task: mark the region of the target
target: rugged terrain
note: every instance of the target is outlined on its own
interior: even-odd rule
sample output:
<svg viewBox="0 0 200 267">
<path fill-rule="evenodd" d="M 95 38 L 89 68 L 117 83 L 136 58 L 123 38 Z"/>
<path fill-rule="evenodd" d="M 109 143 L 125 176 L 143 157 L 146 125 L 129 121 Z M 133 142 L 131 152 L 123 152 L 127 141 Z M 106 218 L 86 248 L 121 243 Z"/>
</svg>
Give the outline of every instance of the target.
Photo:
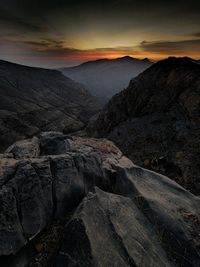
<svg viewBox="0 0 200 267">
<path fill-rule="evenodd" d="M 59 132 L 48 132 L 42 134 L 38 137 L 18 142 L 7 149 L 5 153 L 1 155 L 0 166 L 0 265 L 5 267 L 48 266 L 94 267 L 98 266 L 123 267 L 157 267 L 181 267 L 195 267 L 200 266 L 200 198 L 195 196 L 167 177 L 134 165 L 113 143 L 104 139 L 89 139 L 74 137 L 69 137 Z"/>
<path fill-rule="evenodd" d="M 72 132 L 82 129 L 88 120 L 98 109 L 98 105 L 96 102 L 83 87 L 66 77 L 59 71 L 27 67 L 3 61 L 0 61 L 0 151 L 2 151 L 16 140 L 35 135 L 42 130 L 56 130 L 68 132 Z"/>
<path fill-rule="evenodd" d="M 187 58 L 169 58 L 155 64 L 134 79 L 132 79 L 128 88 L 113 97 L 106 106 L 99 116 L 97 120 L 92 122 L 88 129 L 91 135 L 102 137 L 106 137 L 116 143 L 125 155 L 127 155 L 135 163 L 145 167 L 162 173 L 175 180 L 186 188 L 196 194 L 200 194 L 200 99 L 200 65 Z"/>
<path fill-rule="evenodd" d="M 141 60 L 134 58 L 126 56 L 121 58 L 113 59 L 103 59 L 94 61 L 90 61 L 82 64 L 78 66 L 67 68 L 62 68 L 61 70 L 63 74 L 78 82 L 82 83 L 89 91 L 93 95 L 97 97 L 100 102 L 104 104 L 106 102 L 115 94 L 127 87 L 130 79 L 136 76 L 143 71 L 154 64 L 147 59 Z"/>
</svg>

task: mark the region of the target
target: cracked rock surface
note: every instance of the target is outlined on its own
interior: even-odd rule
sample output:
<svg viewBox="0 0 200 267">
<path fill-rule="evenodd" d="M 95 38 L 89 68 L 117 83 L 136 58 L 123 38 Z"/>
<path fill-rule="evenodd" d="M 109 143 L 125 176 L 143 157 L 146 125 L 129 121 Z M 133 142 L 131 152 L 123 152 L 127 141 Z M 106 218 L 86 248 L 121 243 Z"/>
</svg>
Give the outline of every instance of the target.
<svg viewBox="0 0 200 267">
<path fill-rule="evenodd" d="M 8 148 L 5 154 L 1 154 L 0 163 L 0 266 L 15 266 L 20 267 L 29 266 L 30 259 L 26 260 L 23 257 L 13 262 L 13 255 L 18 256 L 57 220 L 62 219 L 65 225 L 63 233 L 59 238 L 59 243 L 49 263 L 45 265 L 38 262 L 30 266 L 76 266 L 80 267 L 89 266 L 143 266 L 147 267 L 180 266 L 200 266 L 200 198 L 187 191 L 179 185 L 166 177 L 134 165 L 113 143 L 105 139 L 93 139 L 68 136 L 58 132 L 44 132 L 37 138 L 20 141 Z M 70 213 L 70 219 L 65 217 Z M 41 250 L 38 244 L 36 250 Z M 12 264 L 7 260 L 12 258 Z"/>
</svg>

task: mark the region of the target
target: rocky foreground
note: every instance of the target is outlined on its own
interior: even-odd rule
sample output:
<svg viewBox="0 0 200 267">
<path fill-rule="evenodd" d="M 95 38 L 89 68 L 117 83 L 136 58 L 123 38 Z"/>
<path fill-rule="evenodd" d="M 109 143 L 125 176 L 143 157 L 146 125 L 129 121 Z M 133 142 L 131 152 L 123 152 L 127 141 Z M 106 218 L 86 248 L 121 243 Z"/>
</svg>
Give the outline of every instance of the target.
<svg viewBox="0 0 200 267">
<path fill-rule="evenodd" d="M 55 132 L 45 132 L 38 137 L 14 143 L 0 158 L 0 266 L 6 267 L 11 266 L 55 266 L 59 267 L 66 266 L 82 267 L 91 266 L 116 267 L 135 266 L 157 267 L 170 266 L 191 266 L 196 267 L 200 266 L 200 198 L 192 194 L 173 181 L 164 176 L 137 166 L 124 156 L 113 143 L 104 139 L 86 139 L 75 137 L 71 137 Z"/>
</svg>

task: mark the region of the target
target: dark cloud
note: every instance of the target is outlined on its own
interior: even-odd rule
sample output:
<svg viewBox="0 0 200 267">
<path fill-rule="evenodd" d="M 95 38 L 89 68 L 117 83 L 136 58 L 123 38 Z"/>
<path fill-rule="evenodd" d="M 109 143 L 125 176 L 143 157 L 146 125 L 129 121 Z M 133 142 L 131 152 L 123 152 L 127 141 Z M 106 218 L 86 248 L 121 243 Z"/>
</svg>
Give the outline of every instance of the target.
<svg viewBox="0 0 200 267">
<path fill-rule="evenodd" d="M 200 38 L 200 32 L 196 32 L 190 35 L 194 36 L 192 37 L 195 37 Z"/>
<path fill-rule="evenodd" d="M 149 3 L 149 0 L 97 0 L 95 1 L 89 0 L 21 0 L 8 0 L 0 3 L 0 8 L 15 15 L 25 21 L 36 20 L 41 23 L 45 23 L 48 25 L 48 18 L 54 18 L 56 24 L 56 16 L 64 13 L 66 22 L 78 22 L 84 18 L 92 15 L 101 14 L 102 19 L 109 15 L 111 19 L 117 19 L 119 20 L 128 16 L 130 20 L 134 20 L 133 16 L 146 22 L 151 18 L 150 23 L 159 19 L 161 24 L 164 20 L 168 21 L 176 19 L 177 23 L 179 23 L 184 19 L 185 22 L 195 17 L 195 20 L 199 20 L 200 1 L 194 0 L 186 1 L 188 0 L 178 0 L 174 1 L 170 0 L 151 0 Z"/>
<path fill-rule="evenodd" d="M 58 58 L 78 56 L 78 55 L 82 56 L 85 54 L 89 55 L 96 54 L 110 54 L 115 53 L 130 54 L 140 55 L 140 52 L 135 49 L 133 48 L 135 47 L 112 47 L 114 48 L 108 47 L 89 49 L 78 49 L 71 47 L 65 47 L 64 42 L 62 41 L 57 41 L 49 39 L 43 39 L 45 40 L 37 41 L 19 41 L 18 44 L 22 44 L 26 46 L 30 46 L 30 47 L 34 53 L 41 56 L 42 57 L 49 57 L 53 58 L 54 57 Z"/>
<path fill-rule="evenodd" d="M 20 17 L 17 16 L 12 14 L 5 10 L 1 9 L 0 10 L 0 23 L 2 23 L 5 25 L 20 29 L 25 30 L 36 32 L 38 32 L 42 31 L 47 30 L 47 28 L 40 24 L 29 22 L 28 20 L 24 20 L 24 18 Z"/>
<path fill-rule="evenodd" d="M 37 49 L 51 49 L 49 48 L 56 49 L 60 49 L 62 50 L 64 46 L 64 42 L 63 41 L 59 41 L 51 39 L 44 39 L 39 41 L 26 40 L 20 42 L 23 42 L 25 44 L 30 45 L 36 48 Z"/>
<path fill-rule="evenodd" d="M 184 53 L 187 54 L 191 52 L 194 54 L 196 53 L 200 53 L 200 39 L 191 39 L 193 40 L 174 41 L 155 41 L 151 42 L 145 41 L 141 42 L 141 43 L 140 47 L 145 51 L 151 53 L 155 53 L 167 55 L 171 55 L 176 54 L 176 55 L 181 54 L 183 55 Z"/>
</svg>

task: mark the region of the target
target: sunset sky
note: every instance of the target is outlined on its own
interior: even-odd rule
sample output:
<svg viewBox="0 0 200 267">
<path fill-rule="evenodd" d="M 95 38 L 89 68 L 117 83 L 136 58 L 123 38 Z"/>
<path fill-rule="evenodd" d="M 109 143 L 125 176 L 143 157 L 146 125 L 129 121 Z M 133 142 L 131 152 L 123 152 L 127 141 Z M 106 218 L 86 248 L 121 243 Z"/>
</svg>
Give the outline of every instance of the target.
<svg viewBox="0 0 200 267">
<path fill-rule="evenodd" d="M 200 1 L 190 0 L 174 1 L 170 0 L 164 1 L 153 0 L 149 1 L 141 0 L 100 0 L 102 1 L 94 0 L 64 0 L 1 0 L 0 5 L 0 59 L 11 61 L 33 66 L 52 67 L 69 66 L 78 64 L 84 61 L 102 58 L 113 58 L 127 55 L 138 58 L 148 58 L 156 60 L 167 57 L 171 55 L 178 56 L 187 56 L 200 59 Z"/>
</svg>

